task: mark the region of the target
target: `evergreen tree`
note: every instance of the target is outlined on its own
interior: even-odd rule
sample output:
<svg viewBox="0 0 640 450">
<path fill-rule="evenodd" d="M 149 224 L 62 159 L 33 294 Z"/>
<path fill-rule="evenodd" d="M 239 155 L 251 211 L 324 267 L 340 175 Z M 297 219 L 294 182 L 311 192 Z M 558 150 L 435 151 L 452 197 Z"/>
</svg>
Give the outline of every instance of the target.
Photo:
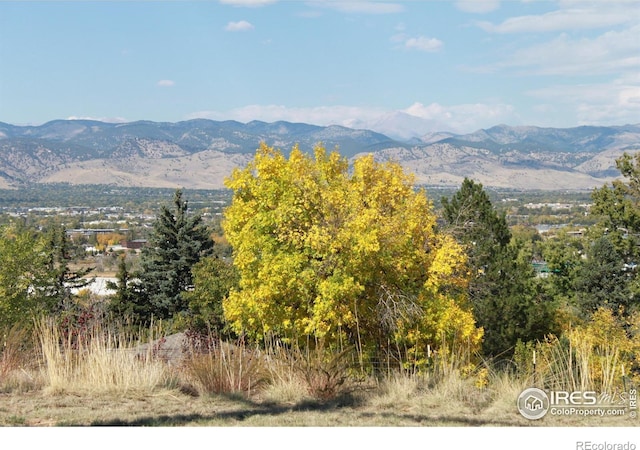
<svg viewBox="0 0 640 450">
<path fill-rule="evenodd" d="M 192 267 L 203 257 L 211 253 L 213 248 L 213 242 L 200 214 L 189 215 L 188 210 L 188 202 L 182 199 L 182 192 L 179 188 L 174 195 L 172 208 L 163 205 L 154 223 L 147 247 L 143 249 L 141 257 L 141 270 L 138 276 L 139 282 L 133 286 L 136 298 L 134 303 L 138 305 L 140 319 L 149 320 L 152 316 L 162 319 L 169 318 L 188 309 L 188 303 L 183 293 L 193 287 Z"/>
<path fill-rule="evenodd" d="M 52 306 L 53 312 L 58 312 L 73 309 L 75 305 L 73 299 L 72 289 L 81 289 L 89 284 L 94 280 L 85 277 L 93 271 L 93 267 L 72 270 L 69 263 L 74 259 L 71 253 L 71 246 L 64 227 L 54 227 L 46 233 L 47 251 L 47 267 L 49 275 L 49 279 L 46 288 L 46 294 L 48 301 Z"/>
<path fill-rule="evenodd" d="M 575 286 L 578 305 L 583 315 L 589 316 L 599 308 L 604 307 L 611 309 L 614 314 L 623 313 L 627 310 L 633 297 L 629 287 L 629 278 L 631 274 L 625 270 L 624 262 L 614 245 L 606 235 L 594 241 L 588 251 L 586 260 L 582 265 L 575 282 Z"/>
<path fill-rule="evenodd" d="M 483 353 L 488 356 L 508 357 L 512 352 L 518 340 L 526 341 L 543 338 L 552 325 L 552 305 L 544 300 L 544 296 L 535 283 L 535 272 L 531 263 L 531 247 L 518 239 L 513 239 L 504 214 L 496 211 L 482 185 L 466 178 L 460 188 L 450 200 L 443 197 L 444 217 L 448 231 L 467 249 L 468 264 L 472 274 L 468 290 L 477 324 L 484 328 Z"/>
<path fill-rule="evenodd" d="M 598 306 L 604 306 L 614 310 L 615 314 L 627 316 L 640 307 L 640 271 L 630 269 L 640 263 L 640 151 L 633 155 L 626 153 L 616 160 L 616 165 L 623 178 L 615 180 L 609 185 L 594 190 L 592 194 L 593 205 L 590 211 L 591 215 L 599 219 L 598 223 L 589 230 L 588 237 L 593 241 L 582 271 L 576 282 L 578 292 L 578 304 L 585 308 L 582 313 L 588 315 Z"/>
<path fill-rule="evenodd" d="M 511 234 L 504 214 L 499 214 L 494 208 L 489 197 L 481 184 L 465 178 L 460 188 L 450 200 L 442 197 L 443 213 L 447 230 L 460 242 L 466 247 L 469 265 L 473 272 L 469 288 L 470 299 L 478 307 L 495 289 L 502 269 L 501 263 L 504 259 L 504 253 L 511 239 Z"/>
<path fill-rule="evenodd" d="M 144 301 L 146 297 L 142 293 L 127 265 L 126 255 L 122 255 L 119 259 L 118 268 L 116 275 L 116 282 L 107 281 L 107 289 L 114 290 L 117 292 L 110 298 L 109 309 L 118 316 L 137 319 L 151 316 L 151 308 L 148 302 Z"/>
</svg>

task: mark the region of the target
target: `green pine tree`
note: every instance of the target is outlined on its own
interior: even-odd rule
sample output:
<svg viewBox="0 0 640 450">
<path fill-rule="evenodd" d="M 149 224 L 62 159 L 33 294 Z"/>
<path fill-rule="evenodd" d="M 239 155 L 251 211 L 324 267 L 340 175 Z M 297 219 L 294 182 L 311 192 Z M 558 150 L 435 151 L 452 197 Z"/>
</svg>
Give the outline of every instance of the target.
<svg viewBox="0 0 640 450">
<path fill-rule="evenodd" d="M 595 240 L 587 252 L 587 258 L 582 265 L 575 280 L 576 296 L 580 310 L 586 318 L 600 307 L 610 308 L 614 314 L 623 313 L 628 310 L 633 297 L 630 288 L 630 278 L 632 274 L 626 270 L 624 261 L 614 245 L 606 235 Z"/>
<path fill-rule="evenodd" d="M 149 304 L 145 301 L 145 297 L 140 290 L 127 264 L 126 255 L 122 255 L 119 259 L 118 268 L 116 275 L 116 282 L 108 281 L 106 287 L 108 289 L 117 291 L 110 297 L 109 309 L 119 317 L 131 318 L 138 319 L 144 317 L 150 317 L 152 312 Z"/>
<path fill-rule="evenodd" d="M 188 310 L 188 302 L 183 294 L 193 288 L 192 268 L 199 260 L 212 252 L 213 244 L 209 230 L 203 222 L 201 214 L 188 214 L 188 202 L 182 199 L 182 192 L 179 188 L 174 195 L 172 208 L 163 205 L 154 223 L 147 247 L 143 249 L 141 259 L 141 269 L 137 277 L 139 281 L 131 288 L 134 289 L 140 317 L 145 321 L 152 318 L 166 319 Z"/>
<path fill-rule="evenodd" d="M 467 250 L 469 268 L 472 274 L 469 286 L 469 294 L 477 324 L 484 328 L 483 352 L 486 356 L 508 358 L 512 353 L 518 340 L 527 341 L 543 338 L 553 325 L 553 306 L 547 301 L 535 282 L 535 272 L 531 263 L 531 247 L 518 239 L 513 239 L 504 213 L 497 212 L 482 185 L 466 178 L 459 189 L 450 200 L 442 198 L 443 214 L 448 229 Z"/>
<path fill-rule="evenodd" d="M 67 236 L 65 228 L 59 227 L 54 227 L 46 233 L 47 251 L 47 267 L 49 275 L 49 279 L 46 288 L 46 294 L 54 312 L 59 312 L 72 309 L 76 306 L 74 300 L 73 290 L 83 288 L 94 280 L 86 277 L 95 269 L 93 267 L 83 268 L 75 270 L 70 268 L 70 262 L 74 259 L 71 253 L 71 245 Z"/>
<path fill-rule="evenodd" d="M 481 184 L 465 178 L 460 188 L 451 199 L 443 198 L 442 203 L 444 209 L 443 214 L 449 232 L 466 247 L 470 267 L 473 271 L 469 292 L 472 302 L 479 306 L 495 289 L 502 270 L 501 263 L 504 259 L 504 254 L 511 239 L 511 234 L 504 214 L 500 214 L 495 210 L 489 197 Z"/>
</svg>

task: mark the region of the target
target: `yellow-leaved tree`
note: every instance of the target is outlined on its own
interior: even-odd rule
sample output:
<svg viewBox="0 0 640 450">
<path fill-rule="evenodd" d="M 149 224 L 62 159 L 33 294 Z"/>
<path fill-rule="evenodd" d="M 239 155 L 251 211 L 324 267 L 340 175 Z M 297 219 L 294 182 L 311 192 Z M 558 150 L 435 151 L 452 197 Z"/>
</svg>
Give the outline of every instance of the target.
<svg viewBox="0 0 640 450">
<path fill-rule="evenodd" d="M 463 345 L 468 350 L 475 350 L 482 339 L 482 330 L 476 327 L 465 297 L 467 278 L 465 253 L 451 237 L 438 233 L 432 205 L 424 191 L 415 189 L 412 176 L 405 174 L 400 165 L 391 162 L 377 163 L 371 155 L 357 158 L 352 165 L 336 151 L 328 153 L 322 145 L 316 146 L 313 156 L 305 154 L 296 145 L 287 156 L 263 143 L 251 162 L 242 169 L 236 169 L 225 183 L 233 192 L 232 204 L 225 211 L 223 226 L 227 238 L 233 249 L 233 259 L 240 275 L 239 287 L 232 290 L 223 303 L 225 317 L 235 330 L 259 339 L 270 333 L 286 340 L 302 342 L 320 338 L 334 347 L 349 344 L 371 357 L 422 358 L 428 350 L 442 351 Z"/>
</svg>

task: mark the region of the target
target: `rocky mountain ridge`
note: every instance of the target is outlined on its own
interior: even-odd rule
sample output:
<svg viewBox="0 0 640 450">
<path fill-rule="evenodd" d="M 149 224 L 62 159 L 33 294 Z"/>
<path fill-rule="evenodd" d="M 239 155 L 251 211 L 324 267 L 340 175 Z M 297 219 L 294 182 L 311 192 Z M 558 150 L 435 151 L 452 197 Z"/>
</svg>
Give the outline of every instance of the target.
<svg viewBox="0 0 640 450">
<path fill-rule="evenodd" d="M 619 175 L 614 160 L 623 153 L 640 151 L 640 124 L 608 127 L 545 128 L 526 126 L 513 127 L 502 125 L 464 135 L 435 131 L 419 139 L 403 142 L 373 131 L 352 129 L 340 126 L 319 126 L 299 123 L 254 121 L 246 123 L 197 119 L 177 123 L 141 121 L 126 123 L 110 123 L 82 120 L 57 120 L 38 126 L 17 126 L 0 122 L 0 188 L 16 188 L 31 183 L 65 182 L 75 184 L 105 184 L 122 186 L 177 187 L 208 189 L 219 189 L 234 167 L 241 167 L 250 160 L 262 141 L 287 153 L 295 143 L 308 152 L 320 141 L 328 149 L 337 148 L 345 157 L 352 158 L 372 152 L 378 160 L 395 160 L 415 175 L 417 184 L 456 186 L 466 177 L 473 178 L 486 186 L 522 189 L 590 189 L 610 181 Z"/>
</svg>

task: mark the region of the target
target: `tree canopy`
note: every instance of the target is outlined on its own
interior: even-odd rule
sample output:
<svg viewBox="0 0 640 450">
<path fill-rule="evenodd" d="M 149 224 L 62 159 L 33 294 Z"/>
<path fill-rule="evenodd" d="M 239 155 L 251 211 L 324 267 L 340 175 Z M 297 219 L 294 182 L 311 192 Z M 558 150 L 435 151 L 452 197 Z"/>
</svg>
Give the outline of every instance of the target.
<svg viewBox="0 0 640 450">
<path fill-rule="evenodd" d="M 639 258 L 640 252 L 640 152 L 633 156 L 626 153 L 616 160 L 616 166 L 624 178 L 615 180 L 609 185 L 594 189 L 592 196 L 593 203 L 590 213 L 600 219 L 598 224 L 590 230 L 592 235 L 600 235 L 607 234 L 609 239 L 616 248 L 622 258 L 629 259 Z"/>
<path fill-rule="evenodd" d="M 70 255 L 65 230 L 59 227 L 43 232 L 16 224 L 0 227 L 0 328 L 13 325 L 19 322 L 29 322 L 37 313 L 56 314 L 75 308 L 75 297 L 72 293 L 72 289 L 86 286 L 89 280 L 84 277 L 93 269 L 89 268 L 74 271 L 69 268 Z"/>
<path fill-rule="evenodd" d="M 483 331 L 476 328 L 466 301 L 467 276 L 464 251 L 450 236 L 437 232 L 435 214 L 425 192 L 414 188 L 413 179 L 396 163 L 377 163 L 371 155 L 356 158 L 351 169 L 345 158 L 318 145 L 311 156 L 294 147 L 287 158 L 279 151 L 262 144 L 251 162 L 244 168 L 235 170 L 225 183 L 234 193 L 231 204 L 225 212 L 223 227 L 233 251 L 233 260 L 240 277 L 238 287 L 233 289 L 223 303 L 225 317 L 236 331 L 259 337 L 271 332 L 284 339 L 324 338 L 332 343 L 351 343 L 363 350 L 379 350 L 401 345 L 415 349 L 435 348 L 459 341 L 479 343 Z"/>
<path fill-rule="evenodd" d="M 553 328 L 552 313 L 553 304 L 544 299 L 534 282 L 535 273 L 531 262 L 533 255 L 522 239 L 513 238 L 504 214 L 496 211 L 482 185 L 466 178 L 451 199 L 442 198 L 446 226 L 468 253 L 470 273 L 469 293 L 476 321 L 485 331 L 483 349 L 484 355 L 506 357 L 512 353 L 518 341 L 528 341 L 542 338 Z"/>
<path fill-rule="evenodd" d="M 134 304 L 132 310 L 137 311 L 138 319 L 148 320 L 152 317 L 163 319 L 171 318 L 178 313 L 188 311 L 188 300 L 183 296 L 186 291 L 193 288 L 193 279 L 192 268 L 198 261 L 212 252 L 213 244 L 210 233 L 199 214 L 189 214 L 187 201 L 183 200 L 182 192 L 179 188 L 174 195 L 172 207 L 162 206 L 153 225 L 153 229 L 148 242 L 148 246 L 143 249 L 141 257 L 141 269 L 137 276 L 140 280 L 131 286 L 136 298 L 129 298 Z"/>
<path fill-rule="evenodd" d="M 30 314 L 40 311 L 45 311 L 50 306 L 42 294 L 42 288 L 46 287 L 49 278 L 46 269 L 47 262 L 46 247 L 46 241 L 42 235 L 38 236 L 29 230 L 14 226 L 7 226 L 0 229 L 0 329 L 11 326 L 20 321 L 29 320 Z"/>
<path fill-rule="evenodd" d="M 640 296 L 640 275 L 637 268 L 640 258 L 640 151 L 634 155 L 625 153 L 615 161 L 623 179 L 616 179 L 609 185 L 594 189 L 592 193 L 593 205 L 590 213 L 599 219 L 598 223 L 590 229 L 588 234 L 592 244 L 586 251 L 588 259 L 576 282 L 576 288 L 578 292 L 578 302 L 588 312 L 593 312 L 599 307 L 606 307 L 621 315 L 626 316 L 638 309 L 638 300 Z"/>
</svg>

